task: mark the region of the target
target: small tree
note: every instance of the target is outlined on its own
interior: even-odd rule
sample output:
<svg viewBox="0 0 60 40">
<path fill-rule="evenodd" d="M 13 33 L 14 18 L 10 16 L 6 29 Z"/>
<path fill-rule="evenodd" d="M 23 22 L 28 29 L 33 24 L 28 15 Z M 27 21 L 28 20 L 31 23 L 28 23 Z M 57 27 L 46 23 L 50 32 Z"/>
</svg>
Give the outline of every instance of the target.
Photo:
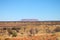
<svg viewBox="0 0 60 40">
<path fill-rule="evenodd" d="M 39 31 L 36 27 L 35 32 L 36 33 L 40 32 Z"/>
<path fill-rule="evenodd" d="M 30 29 L 30 34 L 34 35 L 39 32 L 38 31 L 37 29 L 36 29 Z"/>
<path fill-rule="evenodd" d="M 12 30 L 9 29 L 8 31 L 7 29 L 9 36 L 12 34 Z"/>
<path fill-rule="evenodd" d="M 60 27 L 57 27 L 53 30 L 56 32 L 60 32 Z"/>
<path fill-rule="evenodd" d="M 12 37 L 16 37 L 17 36 L 17 32 L 13 31 L 12 33 Z"/>
</svg>

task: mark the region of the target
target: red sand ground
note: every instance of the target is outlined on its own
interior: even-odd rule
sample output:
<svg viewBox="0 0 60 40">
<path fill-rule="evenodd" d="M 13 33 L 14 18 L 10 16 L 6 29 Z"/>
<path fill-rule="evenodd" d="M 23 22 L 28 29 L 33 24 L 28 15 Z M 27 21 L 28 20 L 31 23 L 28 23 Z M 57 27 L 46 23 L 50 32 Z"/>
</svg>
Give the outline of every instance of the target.
<svg viewBox="0 0 60 40">
<path fill-rule="evenodd" d="M 44 35 L 39 35 L 41 36 L 37 36 L 27 37 L 20 38 L 22 37 L 16 37 L 9 39 L 12 40 L 56 40 L 57 36 L 55 35 L 56 36 L 52 35 L 47 36 L 49 35 L 45 36 L 47 35 L 42 36 Z"/>
</svg>

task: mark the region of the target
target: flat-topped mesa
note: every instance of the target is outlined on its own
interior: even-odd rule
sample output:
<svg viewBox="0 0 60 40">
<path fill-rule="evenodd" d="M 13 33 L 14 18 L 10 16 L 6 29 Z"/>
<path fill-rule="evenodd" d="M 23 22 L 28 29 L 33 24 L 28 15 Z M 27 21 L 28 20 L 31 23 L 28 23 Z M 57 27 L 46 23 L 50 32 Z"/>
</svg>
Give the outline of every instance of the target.
<svg viewBox="0 0 60 40">
<path fill-rule="evenodd" d="M 40 21 L 37 19 L 23 19 L 20 21 Z"/>
</svg>

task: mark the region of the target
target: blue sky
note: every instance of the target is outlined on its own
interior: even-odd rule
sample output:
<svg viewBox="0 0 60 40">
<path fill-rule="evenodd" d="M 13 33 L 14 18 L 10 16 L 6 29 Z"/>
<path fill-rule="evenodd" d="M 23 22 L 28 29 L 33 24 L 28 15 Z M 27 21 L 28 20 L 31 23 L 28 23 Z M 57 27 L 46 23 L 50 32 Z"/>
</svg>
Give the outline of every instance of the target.
<svg viewBox="0 0 60 40">
<path fill-rule="evenodd" d="M 60 20 L 60 0 L 0 0 L 0 21 L 18 21 L 22 19 L 38 19 L 42 21 L 43 19 L 43 21 L 50 20 Z"/>
</svg>

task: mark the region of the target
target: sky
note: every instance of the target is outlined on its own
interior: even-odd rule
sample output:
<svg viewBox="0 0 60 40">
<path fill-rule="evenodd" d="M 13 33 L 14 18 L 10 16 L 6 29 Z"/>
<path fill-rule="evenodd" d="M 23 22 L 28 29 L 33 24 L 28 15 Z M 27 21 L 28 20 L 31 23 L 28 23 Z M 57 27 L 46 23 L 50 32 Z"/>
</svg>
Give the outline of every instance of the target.
<svg viewBox="0 0 60 40">
<path fill-rule="evenodd" d="M 42 21 L 46 21 L 57 20 L 58 21 L 59 20 L 60 22 L 60 0 L 0 0 L 0 21 L 20 21 L 22 19 L 37 19 Z"/>
</svg>

